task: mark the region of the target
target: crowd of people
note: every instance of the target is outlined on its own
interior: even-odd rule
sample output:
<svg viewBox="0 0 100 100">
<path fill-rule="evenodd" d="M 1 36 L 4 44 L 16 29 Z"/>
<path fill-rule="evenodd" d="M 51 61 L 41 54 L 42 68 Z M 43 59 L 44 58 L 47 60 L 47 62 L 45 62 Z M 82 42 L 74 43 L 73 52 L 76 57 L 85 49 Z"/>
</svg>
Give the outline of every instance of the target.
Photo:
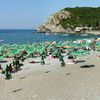
<svg viewBox="0 0 100 100">
<path fill-rule="evenodd" d="M 46 57 L 51 55 L 53 58 L 56 58 L 59 59 L 60 62 L 61 62 L 61 67 L 64 67 L 66 63 L 65 63 L 63 53 L 67 51 L 66 56 L 68 56 L 68 59 L 74 59 L 75 58 L 74 55 L 76 53 L 81 50 L 80 49 L 84 50 L 82 51 L 83 52 L 83 51 L 91 51 L 91 50 L 94 50 L 95 51 L 96 49 L 95 49 L 96 48 L 96 41 L 93 41 L 93 42 L 87 44 L 86 42 L 83 41 L 78 43 L 78 44 L 77 41 L 74 41 L 73 43 L 72 42 L 68 44 L 64 44 L 64 42 L 62 42 L 62 45 L 59 46 L 57 42 L 54 42 L 54 43 L 48 43 L 45 45 L 43 46 L 43 44 L 40 45 L 40 44 L 35 44 L 35 46 L 34 47 L 31 47 L 31 49 L 29 48 L 30 46 L 26 46 L 27 49 L 26 50 L 23 50 L 23 52 L 20 53 L 18 53 L 15 56 L 13 56 L 14 59 L 13 59 L 12 63 L 7 64 L 5 68 L 4 67 L 0 66 L 1 71 L 2 70 L 2 74 L 5 74 L 6 79 L 9 79 L 12 78 L 12 76 L 11 73 L 18 72 L 20 69 L 21 68 L 21 63 L 20 62 L 24 62 L 25 59 L 27 59 L 28 56 L 30 56 L 30 58 L 33 58 L 35 54 L 36 56 L 41 58 L 41 61 L 40 62 L 41 65 L 45 65 L 45 59 Z M 31 52 L 31 50 L 33 50 L 33 48 L 38 48 L 39 46 L 42 47 L 40 51 L 37 50 L 37 51 L 33 51 Z M 85 43 L 86 44 L 86 46 L 79 46 L 77 47 L 77 44 L 81 45 L 81 44 L 84 44 Z M 65 45 L 69 45 L 70 48 L 68 49 L 68 46 L 66 48 Z M 74 45 L 71 45 L 71 43 Z M 30 52 L 28 53 L 28 51 Z M 76 42 L 74 43 L 74 42 Z M 86 47 L 84 48 L 84 47 Z M 30 54 L 28 55 L 28 54 Z M 66 43 L 66 42 L 65 42 Z M 75 46 L 76 45 L 76 46 Z M 71 49 L 70 49 L 71 48 Z M 30 53 L 31 52 L 31 53 Z M 80 52 L 79 52 L 80 53 Z"/>
<path fill-rule="evenodd" d="M 19 71 L 21 67 L 21 62 L 23 62 L 25 60 L 24 55 L 25 54 L 22 55 L 21 53 L 21 56 L 14 56 L 14 61 L 13 59 L 12 63 L 6 64 L 6 66 L 4 69 L 1 64 L 0 66 L 0 70 L 2 70 L 2 74 L 5 74 L 5 79 L 7 79 L 7 80 L 13 77 L 12 76 L 11 74 Z M 61 51 L 59 47 L 57 54 L 56 52 L 56 55 L 53 56 L 52 54 L 52 57 L 57 58 L 58 58 L 61 63 L 62 68 L 64 65 L 65 67 L 65 62 L 63 58 L 63 54 L 62 56 Z M 45 58 L 48 56 L 46 51 L 44 51 L 44 52 L 40 54 L 41 59 L 40 63 L 41 65 L 45 65 Z"/>
<path fill-rule="evenodd" d="M 19 71 L 21 66 L 20 65 L 20 59 L 16 56 L 15 55 L 13 62 L 8 64 L 7 63 L 5 68 L 4 69 L 0 63 L 0 70 L 2 70 L 2 72 L 0 73 L 5 74 L 6 79 L 8 79 L 12 78 L 11 72 L 12 73 L 14 73 Z"/>
</svg>

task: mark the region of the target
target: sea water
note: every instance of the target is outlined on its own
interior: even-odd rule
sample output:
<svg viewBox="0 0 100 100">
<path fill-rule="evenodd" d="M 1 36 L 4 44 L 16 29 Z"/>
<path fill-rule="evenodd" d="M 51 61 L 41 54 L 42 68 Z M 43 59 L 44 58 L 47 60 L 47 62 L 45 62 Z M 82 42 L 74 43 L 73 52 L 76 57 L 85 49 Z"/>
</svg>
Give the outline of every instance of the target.
<svg viewBox="0 0 100 100">
<path fill-rule="evenodd" d="M 60 34 L 54 33 L 45 33 L 47 34 L 43 33 L 39 33 L 36 31 L 32 29 L 1 29 L 0 32 L 0 44 L 21 44 L 30 43 L 39 42 L 54 41 L 60 41 L 73 40 L 87 38 L 95 38 L 100 37 L 100 35 L 95 35 L 91 34 L 87 35 L 77 34 L 66 34 L 58 33 Z"/>
</svg>

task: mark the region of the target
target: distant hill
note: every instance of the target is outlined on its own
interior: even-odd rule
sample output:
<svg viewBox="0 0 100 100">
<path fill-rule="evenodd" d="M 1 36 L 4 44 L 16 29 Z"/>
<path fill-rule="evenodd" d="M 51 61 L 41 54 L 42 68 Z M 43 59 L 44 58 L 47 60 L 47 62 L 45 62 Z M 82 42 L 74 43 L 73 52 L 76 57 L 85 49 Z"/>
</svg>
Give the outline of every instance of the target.
<svg viewBox="0 0 100 100">
<path fill-rule="evenodd" d="M 38 28 L 38 31 L 45 32 L 62 32 L 69 33 L 73 33 L 75 32 L 75 28 L 80 27 L 87 27 L 88 29 L 95 30 L 100 30 L 100 7 L 96 8 L 90 7 L 78 7 L 74 8 L 66 8 L 53 15 L 49 17 L 48 21 L 42 25 Z"/>
</svg>

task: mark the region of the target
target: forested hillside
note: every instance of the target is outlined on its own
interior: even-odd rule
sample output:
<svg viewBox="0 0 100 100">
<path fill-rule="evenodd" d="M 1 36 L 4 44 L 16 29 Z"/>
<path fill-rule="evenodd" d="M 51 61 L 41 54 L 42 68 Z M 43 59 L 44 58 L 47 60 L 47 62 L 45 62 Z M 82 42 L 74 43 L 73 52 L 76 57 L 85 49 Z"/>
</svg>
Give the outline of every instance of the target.
<svg viewBox="0 0 100 100">
<path fill-rule="evenodd" d="M 77 7 L 75 8 L 66 8 L 63 10 L 70 12 L 70 14 L 69 18 L 65 19 L 63 19 L 60 23 L 62 27 L 66 29 L 66 28 L 71 27 L 73 28 L 78 27 L 84 26 L 88 27 L 92 27 L 96 28 L 100 26 L 100 7 L 96 8 L 88 7 Z"/>
</svg>

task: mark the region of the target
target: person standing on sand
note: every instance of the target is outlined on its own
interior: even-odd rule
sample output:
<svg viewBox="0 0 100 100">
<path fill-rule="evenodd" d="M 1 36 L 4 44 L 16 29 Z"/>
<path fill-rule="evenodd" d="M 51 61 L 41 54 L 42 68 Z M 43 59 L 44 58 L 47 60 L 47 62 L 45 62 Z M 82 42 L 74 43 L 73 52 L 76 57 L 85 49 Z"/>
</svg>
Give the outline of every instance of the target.
<svg viewBox="0 0 100 100">
<path fill-rule="evenodd" d="M 41 55 L 41 64 L 44 65 L 45 63 L 44 59 L 46 58 L 45 52 L 44 51 Z"/>
<path fill-rule="evenodd" d="M 45 64 L 44 57 L 45 56 L 41 55 L 41 65 L 44 65 Z"/>
<path fill-rule="evenodd" d="M 21 62 L 24 62 L 24 53 L 22 53 L 20 57 L 21 58 Z"/>
<path fill-rule="evenodd" d="M 12 63 L 13 65 L 14 67 L 15 65 L 15 61 L 14 59 Z"/>
<path fill-rule="evenodd" d="M 15 62 L 15 69 L 17 72 L 19 68 L 20 70 L 20 66 L 19 59 L 20 58 L 16 57 Z"/>
<path fill-rule="evenodd" d="M 10 62 L 9 67 L 9 69 L 12 74 L 12 64 Z"/>
<path fill-rule="evenodd" d="M 65 62 L 62 55 L 61 54 L 61 50 L 59 48 L 58 53 L 59 57 L 59 61 L 61 61 L 61 67 L 64 67 L 65 66 Z"/>
<path fill-rule="evenodd" d="M 6 66 L 5 73 L 6 79 L 8 79 L 12 78 L 9 66 L 8 67 L 8 63 Z"/>
<path fill-rule="evenodd" d="M 3 69 L 1 63 L 0 66 L 0 70 L 2 70 Z"/>
<path fill-rule="evenodd" d="M 61 61 L 61 67 L 64 67 L 65 66 L 65 62 L 62 55 L 59 56 L 59 61 Z"/>
<path fill-rule="evenodd" d="M 92 44 L 93 48 L 94 52 L 95 51 L 96 41 L 94 40 Z"/>
</svg>

